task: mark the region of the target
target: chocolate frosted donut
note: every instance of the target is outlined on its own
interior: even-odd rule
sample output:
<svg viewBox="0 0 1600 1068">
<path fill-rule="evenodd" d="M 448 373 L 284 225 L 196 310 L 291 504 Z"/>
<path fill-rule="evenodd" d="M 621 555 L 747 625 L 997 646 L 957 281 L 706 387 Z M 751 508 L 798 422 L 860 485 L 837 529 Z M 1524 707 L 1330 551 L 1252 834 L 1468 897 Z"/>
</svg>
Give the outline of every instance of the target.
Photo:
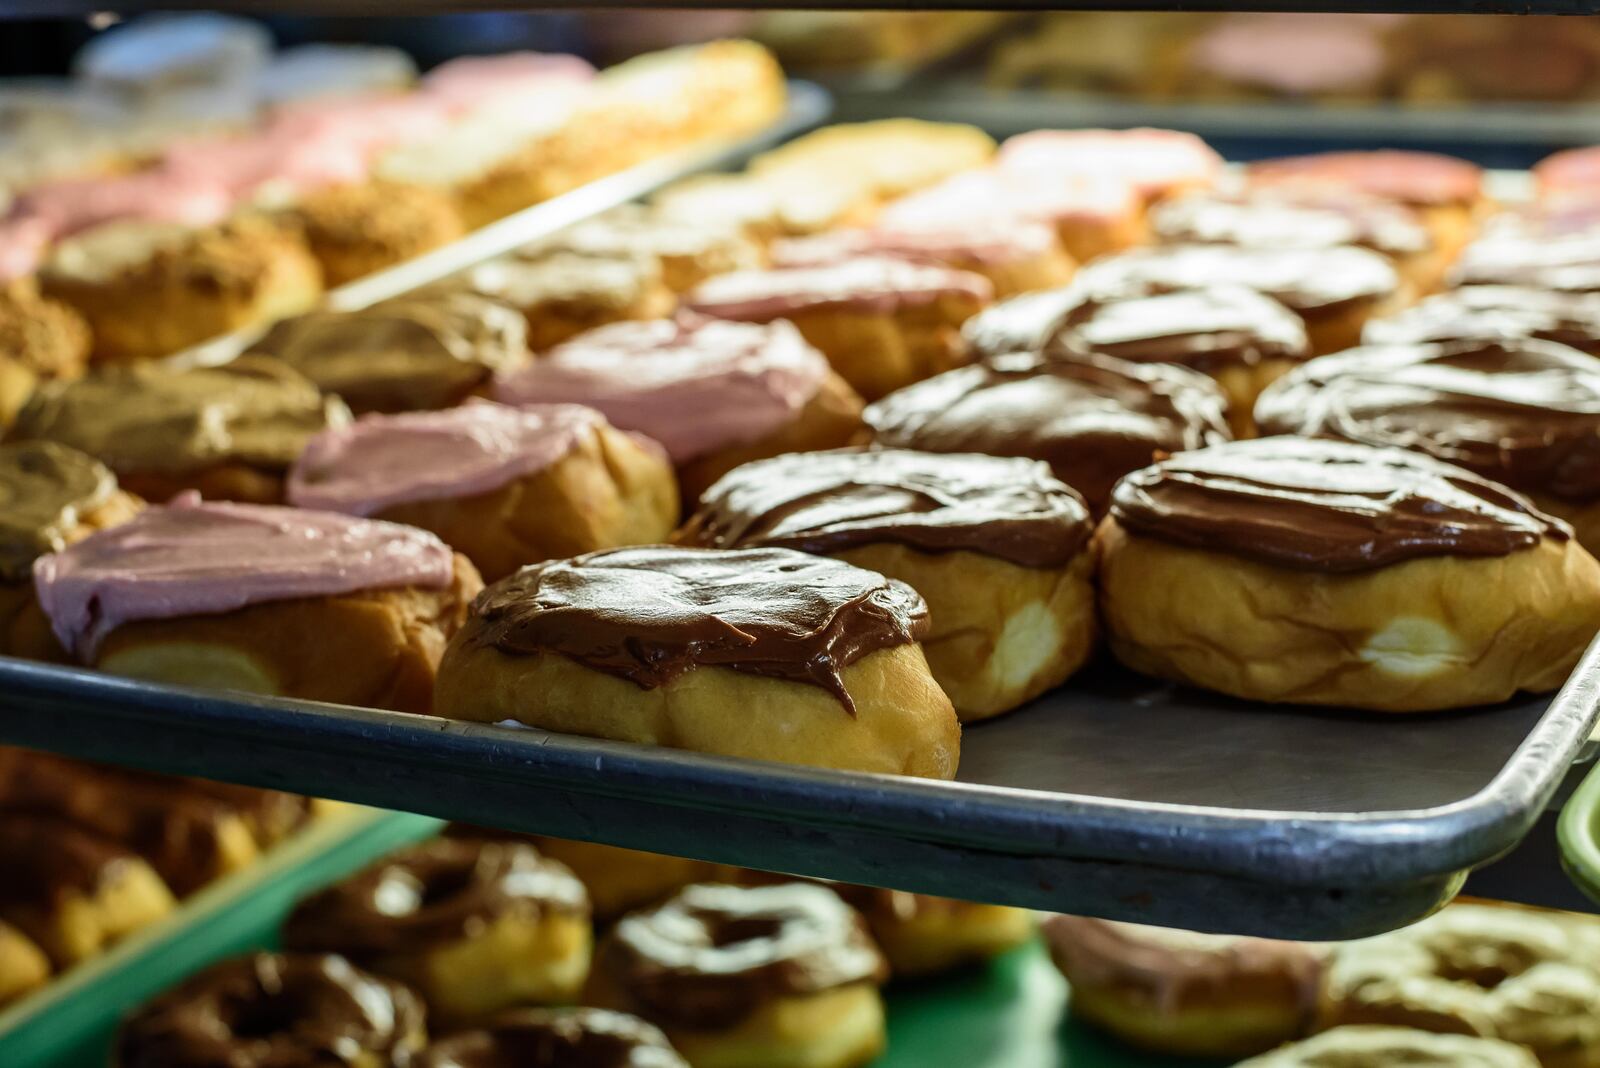
<svg viewBox="0 0 1600 1068">
<path fill-rule="evenodd" d="M 1434 245 L 1427 230 L 1410 212 L 1392 202 L 1342 190 L 1300 191 L 1291 186 L 1285 190 L 1265 190 L 1250 194 L 1211 192 L 1193 194 L 1157 205 L 1149 215 L 1153 237 L 1166 244 L 1219 244 L 1258 248 L 1330 248 L 1349 245 L 1368 248 L 1397 260 L 1431 251 Z"/>
<path fill-rule="evenodd" d="M 1140 364 L 1099 356 L 1068 360 L 1016 353 L 954 371 L 899 391 L 869 406 L 863 415 L 877 445 L 940 453 L 980 453 L 1038 459 L 1049 463 L 1056 476 L 1081 493 L 1097 515 L 1104 510 L 1113 484 L 1123 475 L 1150 463 L 1158 454 L 1176 452 L 1228 440 L 1224 395 L 1203 375 L 1169 364 Z"/>
<path fill-rule="evenodd" d="M 1523 286 L 1570 293 L 1591 294 L 1600 293 L 1600 228 L 1555 235 L 1527 232 L 1512 227 L 1490 231 L 1466 247 L 1448 275 L 1447 281 L 1452 286 L 1504 285 Z"/>
<path fill-rule="evenodd" d="M 277 1065 L 308 1064 L 377 1068 L 404 1062 L 425 1044 L 423 1007 L 412 992 L 401 985 L 362 972 L 338 956 L 260 953 L 222 962 L 198 974 L 141 1009 L 122 1026 L 115 1043 L 116 1068 L 209 1068 L 224 1064 L 238 1068 L 272 1068 Z"/>
<path fill-rule="evenodd" d="M 458 1033 L 434 1044 L 418 1059 L 412 1061 L 413 1068 L 688 1068 L 687 1063 L 675 1052 L 659 1029 L 631 1015 L 602 1009 L 580 1008 L 576 1009 L 524 1009 L 505 1014 L 484 1027 Z"/>
<path fill-rule="evenodd" d="M 1368 322 L 1363 334 L 1365 344 L 1409 344 L 1479 338 L 1533 338 L 1568 345 L 1593 355 L 1600 355 L 1600 294 L 1568 293 L 1527 286 L 1499 285 L 1474 285 L 1436 294 L 1401 312 Z"/>
<path fill-rule="evenodd" d="M 1293 1043 L 1238 1064 L 1235 1068 L 1370 1068 L 1377 1065 L 1405 1065 L 1414 1068 L 1539 1068 L 1541 1062 L 1528 1049 L 1510 1042 L 1458 1034 L 1433 1034 L 1412 1028 L 1352 1025 L 1334 1028 L 1300 1042 Z"/>
</svg>

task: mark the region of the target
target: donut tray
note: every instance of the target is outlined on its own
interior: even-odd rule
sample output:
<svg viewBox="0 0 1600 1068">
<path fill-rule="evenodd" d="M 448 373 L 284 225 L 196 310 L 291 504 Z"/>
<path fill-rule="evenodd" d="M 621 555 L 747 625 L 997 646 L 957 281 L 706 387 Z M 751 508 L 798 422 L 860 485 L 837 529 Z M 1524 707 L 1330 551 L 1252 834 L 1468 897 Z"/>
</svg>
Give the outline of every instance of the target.
<svg viewBox="0 0 1600 1068">
<path fill-rule="evenodd" d="M 907 890 L 1195 929 L 1327 940 L 1364 936 L 1417 920 L 1454 896 L 1469 871 L 1511 850 L 1532 827 L 1583 750 L 1600 711 L 1600 650 L 1597 643 L 1559 695 L 1450 714 L 1390 717 L 1256 705 L 1196 693 L 1099 668 L 1016 713 L 966 730 L 959 782 L 944 782 L 797 767 L 397 713 L 175 688 L 0 658 L 0 741 L 88 758 L 300 792 L 490 825 Z"/>
</svg>

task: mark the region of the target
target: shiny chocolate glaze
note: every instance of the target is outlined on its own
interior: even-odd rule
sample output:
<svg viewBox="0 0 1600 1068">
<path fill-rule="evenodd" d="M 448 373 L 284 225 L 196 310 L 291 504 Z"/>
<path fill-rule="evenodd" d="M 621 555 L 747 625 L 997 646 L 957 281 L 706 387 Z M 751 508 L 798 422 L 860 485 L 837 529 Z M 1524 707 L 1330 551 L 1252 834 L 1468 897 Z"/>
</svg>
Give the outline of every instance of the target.
<svg viewBox="0 0 1600 1068">
<path fill-rule="evenodd" d="M 895 542 L 925 552 L 974 551 L 1030 567 L 1062 567 L 1080 550 L 1093 530 L 1083 498 L 1053 477 L 1047 465 L 1036 461 L 969 454 L 941 455 L 893 449 L 847 449 L 828 452 L 791 454 L 745 464 L 726 475 L 702 495 L 700 508 L 679 533 L 680 543 L 716 548 L 779 546 L 824 555 L 867 544 Z"/>
<path fill-rule="evenodd" d="M 0 581 L 18 582 L 27 580 L 33 562 L 38 556 L 63 549 L 84 515 L 105 503 L 116 489 L 116 478 L 104 465 L 85 454 L 52 442 L 26 442 L 0 445 Z"/>
<path fill-rule="evenodd" d="M 830 889 L 805 882 L 759 887 L 702 884 L 689 887 L 655 909 L 633 914 L 621 920 L 597 950 L 596 969 L 618 988 L 631 1008 L 656 1023 L 708 1030 L 733 1027 L 773 998 L 810 995 L 858 983 L 882 983 L 887 973 L 885 962 L 868 935 L 861 917 Z"/>
<path fill-rule="evenodd" d="M 1259 397 L 1254 415 L 1262 432 L 1330 438 L 1417 450 L 1521 490 L 1577 499 L 1600 497 L 1600 359 L 1559 344 L 1531 339 L 1477 339 L 1428 344 L 1363 346 L 1313 361 L 1274 383 Z"/>
<path fill-rule="evenodd" d="M 1573 293 L 1600 294 L 1600 229 L 1590 229 L 1557 236 L 1525 233 L 1514 228 L 1490 232 L 1467 246 L 1447 276 L 1449 286 L 1514 285 Z"/>
<path fill-rule="evenodd" d="M 1367 322 L 1362 337 L 1367 344 L 1405 344 L 1477 338 L 1535 338 L 1568 345 L 1600 356 L 1600 294 L 1569 293 L 1524 286 L 1486 285 L 1465 287 L 1436 294 L 1396 314 Z"/>
<path fill-rule="evenodd" d="M 1288 185 L 1283 190 L 1267 189 L 1248 194 L 1215 192 L 1196 193 L 1155 206 L 1150 215 L 1151 232 L 1162 243 L 1224 244 L 1258 248 L 1327 248 L 1349 245 L 1365 247 L 1392 257 L 1412 256 L 1429 251 L 1433 243 L 1427 229 L 1413 213 L 1398 204 L 1346 190 L 1329 189 L 1316 193 Z"/>
<path fill-rule="evenodd" d="M 1048 463 L 1057 477 L 1080 492 L 1097 515 L 1103 512 L 1113 484 L 1126 473 L 1149 464 L 1158 456 L 1227 440 L 1226 400 L 1214 382 L 1195 372 L 1170 364 L 1141 364 L 1098 356 L 1069 360 L 1016 353 L 942 374 L 893 393 L 869 406 L 863 414 L 877 445 L 940 453 L 977 453 L 1034 458 Z"/>
<path fill-rule="evenodd" d="M 1538 512 L 1525 498 L 1470 472 L 1416 453 L 1333 441 L 1276 437 L 1229 443 L 1176 456 L 1129 475 L 1114 490 L 1110 514 L 1123 527 L 1141 536 L 1301 570 L 1340 573 L 1370 570 L 1426 555 L 1498 556 L 1533 547 L 1544 538 L 1567 540 L 1572 532 L 1564 523 Z"/>
<path fill-rule="evenodd" d="M 504 1014 L 484 1026 L 455 1034 L 433 1044 L 421 1058 L 412 1061 L 412 1068 L 687 1068 L 687 1064 L 673 1049 L 658 1028 L 629 1014 L 594 1008 L 569 1009 L 520 1009 Z"/>
<path fill-rule="evenodd" d="M 51 910 L 68 895 L 94 896 L 125 865 L 141 863 L 135 854 L 122 847 L 94 836 L 64 820 L 32 813 L 0 812 L 0 903 L 0 917 L 4 917 L 11 906 Z"/>
</svg>

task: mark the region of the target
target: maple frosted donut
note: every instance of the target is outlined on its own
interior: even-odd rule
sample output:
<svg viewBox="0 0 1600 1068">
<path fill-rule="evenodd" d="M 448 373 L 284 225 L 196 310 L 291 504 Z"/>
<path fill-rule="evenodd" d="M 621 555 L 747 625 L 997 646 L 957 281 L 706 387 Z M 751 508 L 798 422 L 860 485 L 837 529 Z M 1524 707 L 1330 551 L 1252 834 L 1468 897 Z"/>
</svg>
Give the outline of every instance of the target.
<svg viewBox="0 0 1600 1068">
<path fill-rule="evenodd" d="M 1037 459 L 1048 463 L 1057 478 L 1083 495 L 1095 517 L 1103 514 L 1114 483 L 1125 474 L 1151 463 L 1157 456 L 1227 440 L 1226 398 L 1216 384 L 1201 374 L 1172 364 L 1140 364 L 1094 354 L 1070 361 L 1029 353 L 1011 353 L 942 375 L 896 392 L 869 406 L 863 414 L 875 445 L 934 453 L 976 453 Z"/>
<path fill-rule="evenodd" d="M 1100 301 L 1072 287 L 1027 295 L 995 305 L 967 322 L 964 332 L 968 345 L 980 359 L 1018 352 L 1040 352 L 1067 359 L 1095 353 L 1133 362 L 1175 363 L 1212 377 L 1227 397 L 1229 424 L 1238 437 L 1254 432 L 1250 413 L 1261 390 L 1311 355 L 1305 329 L 1299 317 L 1275 300 L 1243 287 L 1216 287 Z"/>
<path fill-rule="evenodd" d="M 593 1065 L 597 1068 L 689 1068 L 659 1029 L 629 1014 L 594 1008 L 569 1009 L 522 1009 L 506 1013 L 483 1026 L 454 1034 L 432 1044 L 412 1065 L 416 1068 L 568 1068 Z"/>
<path fill-rule="evenodd" d="M 714 550 L 640 546 L 531 566 L 491 586 L 474 601 L 469 621 L 453 640 L 441 665 L 435 700 L 436 715 L 497 723 L 508 719 L 551 731 L 788 763 L 938 778 L 953 778 L 959 753 L 959 725 L 949 700 L 934 681 L 918 642 L 928 628 L 927 606 L 909 586 L 845 563 L 783 549 Z"/>
<path fill-rule="evenodd" d="M 325 397 L 316 386 L 280 361 L 247 355 L 222 366 L 176 369 L 156 364 L 103 367 L 80 379 L 47 383 L 35 391 L 11 430 L 11 440 L 55 442 L 99 459 L 116 474 L 123 488 L 147 500 L 163 501 L 184 490 L 197 490 L 211 498 L 275 504 L 283 499 L 286 472 L 313 434 L 349 421 L 349 409 L 336 397 Z"/>
<path fill-rule="evenodd" d="M 1460 466 L 1528 495 L 1541 509 L 1571 522 L 1581 543 L 1592 552 L 1600 549 L 1600 359 L 1560 344 L 1528 338 L 1486 339 L 1400 345 L 1368 345 L 1313 361 L 1270 386 L 1257 403 L 1256 420 L 1263 433 L 1285 433 L 1412 449 Z"/>
<path fill-rule="evenodd" d="M 881 1054 L 885 1044 L 884 1009 L 878 988 L 886 976 L 885 963 L 858 914 L 830 889 L 808 882 L 756 887 L 708 884 L 693 885 L 654 909 L 633 914 L 620 921 L 598 946 L 586 1001 L 640 1016 L 659 1027 L 690 1064 L 698 1066 L 764 1065 L 802 1068 L 856 1068 Z"/>
<path fill-rule="evenodd" d="M 447 196 L 429 188 L 384 182 L 371 182 L 328 187 L 304 197 L 284 214 L 299 231 L 321 269 L 324 285 L 330 289 L 405 261 L 459 238 L 466 231 L 453 203 Z"/>
<path fill-rule="evenodd" d="M 80 376 L 86 368 L 92 343 L 89 327 L 80 315 L 61 302 L 41 296 L 31 284 L 19 281 L 6 284 L 0 279 L 0 435 L 6 431 L 39 382 Z"/>
<path fill-rule="evenodd" d="M 1222 175 L 1222 158 L 1195 134 L 1178 131 L 1144 128 L 1124 130 L 1091 129 L 1035 131 L 1014 136 L 1002 144 L 996 162 L 1002 172 L 1042 176 L 1061 183 L 1082 179 L 1118 181 L 1131 185 L 1147 204 L 1180 193 L 1212 185 Z"/>
<path fill-rule="evenodd" d="M 678 490 L 669 462 L 656 444 L 614 429 L 596 410 L 578 405 L 529 405 L 519 408 L 479 401 L 440 411 L 367 416 L 313 437 L 288 476 L 287 501 L 298 507 L 381 519 L 431 531 L 468 558 L 488 582 L 505 576 L 525 564 L 623 545 L 659 542 L 669 535 L 678 518 Z"/>
<path fill-rule="evenodd" d="M 201 971 L 135 1011 L 121 1026 L 115 1038 L 112 1064 L 117 1068 L 208 1068 L 220 1064 L 337 1064 L 357 1068 L 387 1068 L 420 1055 L 427 1042 L 424 1007 L 411 989 L 365 972 L 338 956 L 263 952 L 224 960 Z"/>
<path fill-rule="evenodd" d="M 922 265 L 878 255 L 826 266 L 741 272 L 715 277 L 685 296 L 685 309 L 719 319 L 761 323 L 789 320 L 847 382 L 868 401 L 968 361 L 960 337 L 961 324 L 991 301 L 993 290 L 987 279 L 978 274 Z"/>
<path fill-rule="evenodd" d="M 678 301 L 663 279 L 660 262 L 643 256 L 601 257 L 558 250 L 531 257 L 514 254 L 476 266 L 460 277 L 440 284 L 464 288 L 515 308 L 526 319 L 528 348 L 540 353 L 588 331 L 615 322 L 659 319 L 671 316 Z"/>
<path fill-rule="evenodd" d="M 251 345 L 251 352 L 275 357 L 297 370 L 325 393 L 336 394 L 357 412 L 389 412 L 448 408 L 484 386 L 494 372 L 516 368 L 529 359 L 526 327 L 518 314 L 495 301 L 469 292 L 430 291 L 398 298 L 356 311 L 318 310 L 280 321 Z"/>
<path fill-rule="evenodd" d="M 115 476 L 103 464 L 75 450 L 48 441 L 0 444 L 0 655 L 51 661 L 65 660 L 65 653 L 54 637 L 34 593 L 32 570 L 35 559 L 131 517 L 143 503 L 118 488 Z"/>
<path fill-rule="evenodd" d="M 713 484 L 676 538 L 680 543 L 715 548 L 777 546 L 830 556 L 905 582 L 926 599 L 933 623 L 921 642 L 934 676 L 965 723 L 1011 710 L 1065 680 L 1086 661 L 1094 645 L 1095 615 L 1087 546 L 1093 523 L 1082 497 L 1052 476 L 1046 464 L 1025 459 L 880 449 L 794 454 L 743 465 Z"/>
<path fill-rule="evenodd" d="M 1109 517 L 1097 532 L 1102 616 L 1113 653 L 1135 670 L 1258 701 L 1337 706 L 1401 713 L 1496 703 L 1521 692 L 1546 692 L 1561 686 L 1600 625 L 1600 564 L 1574 540 L 1568 525 L 1539 511 L 1527 499 L 1476 474 L 1417 453 L 1332 441 L 1280 437 L 1229 443 L 1175 456 L 1125 477 L 1113 494 Z"/>
<path fill-rule="evenodd" d="M 1509 1042 L 1462 1035 L 1436 1035 L 1410 1028 L 1371 1026 L 1341 1026 L 1240 1063 L 1236 1068 L 1365 1068 L 1376 1065 L 1402 1064 L 1416 1068 L 1540 1068 L 1540 1061 L 1527 1049 Z"/>
<path fill-rule="evenodd" d="M 1223 245 L 1170 245 L 1131 251 L 1098 261 L 1081 271 L 1074 283 L 1093 296 L 1104 299 L 1221 286 L 1240 286 L 1253 289 L 1287 306 L 1304 320 L 1312 354 L 1321 355 L 1358 344 L 1365 322 L 1402 307 L 1410 296 L 1394 266 L 1377 252 L 1354 246 L 1323 248 L 1257 248 Z"/>
<path fill-rule="evenodd" d="M 565 251 L 592 257 L 640 257 L 657 262 L 666 287 L 676 294 L 686 293 L 710 277 L 739 270 L 758 269 L 766 264 L 761 247 L 735 225 L 719 225 L 708 218 L 693 222 L 656 213 L 641 205 L 626 205 L 519 250 L 519 255 L 534 258 L 550 252 Z"/>
<path fill-rule="evenodd" d="M 642 433 L 663 446 L 676 469 L 681 493 L 690 505 L 704 488 L 739 463 L 793 451 L 811 451 L 848 445 L 860 430 L 861 399 L 789 323 L 747 324 L 681 316 L 676 319 L 611 324 L 575 338 L 523 368 L 497 377 L 492 388 L 494 399 L 509 404 L 575 403 L 599 409 L 616 428 Z"/>
<path fill-rule="evenodd" d="M 175 684 L 206 686 L 403 711 L 427 711 L 438 658 L 481 584 L 470 564 L 429 533 L 395 524 L 281 507 L 202 502 L 186 495 L 37 560 L 32 568 L 39 601 L 61 645 L 83 664 L 116 674 Z"/>
<path fill-rule="evenodd" d="M 371 971 L 408 984 L 424 997 L 436 1022 L 475 1020 L 519 1004 L 570 1003 L 580 990 L 589 970 L 592 938 L 588 894 L 572 872 L 524 842 L 440 838 L 392 853 L 361 871 L 301 901 L 285 921 L 282 936 L 285 947 L 299 952 L 336 953 Z"/>
<path fill-rule="evenodd" d="M 1053 960 L 1071 986 L 1071 1011 L 1076 1018 L 1142 1049 L 1176 1056 L 1237 1058 L 1265 1051 L 1311 1033 L 1317 1020 L 1325 965 L 1323 952 L 1305 943 L 1216 935 L 1058 914 L 1044 921 L 1043 930 Z"/>
</svg>

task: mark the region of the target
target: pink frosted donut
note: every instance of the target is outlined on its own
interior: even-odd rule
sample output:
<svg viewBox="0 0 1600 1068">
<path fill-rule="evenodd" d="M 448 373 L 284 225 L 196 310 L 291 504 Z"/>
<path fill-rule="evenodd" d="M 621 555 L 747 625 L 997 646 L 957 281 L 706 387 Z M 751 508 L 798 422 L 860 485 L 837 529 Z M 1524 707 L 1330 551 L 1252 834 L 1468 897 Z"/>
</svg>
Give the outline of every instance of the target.
<svg viewBox="0 0 1600 1068">
<path fill-rule="evenodd" d="M 1243 86 L 1292 95 L 1346 92 L 1374 88 L 1386 69 L 1387 59 L 1382 38 L 1368 23 L 1331 16 L 1282 14 L 1241 16 L 1224 19 L 1194 42 L 1188 61 L 1200 73 Z"/>
<path fill-rule="evenodd" d="M 1549 155 L 1532 169 L 1541 198 L 1576 196 L 1593 199 L 1600 196 L 1600 145 L 1566 150 Z"/>
<path fill-rule="evenodd" d="M 57 181 L 33 188 L 17 199 L 11 218 L 40 220 L 52 238 L 64 237 L 106 222 L 127 219 L 176 223 L 191 226 L 206 226 L 224 219 L 232 211 L 235 202 L 228 187 L 214 177 L 196 173 L 182 173 L 160 168 L 118 176 Z"/>
<path fill-rule="evenodd" d="M 51 240 L 51 230 L 47 220 L 37 217 L 19 217 L 0 220 L 0 283 L 33 274 L 40 263 Z"/>
<path fill-rule="evenodd" d="M 1014 136 L 1001 145 L 996 165 L 1003 174 L 1043 177 L 1055 182 L 1079 179 L 1110 180 L 1129 183 L 1148 201 L 1181 189 L 1212 184 L 1221 173 L 1223 162 L 1220 156 L 1196 135 L 1185 132 L 1146 128 L 1124 130 L 1090 129 L 1065 131 L 1043 130 Z"/>
<path fill-rule="evenodd" d="M 688 310 L 715 318 L 766 323 L 801 311 L 837 307 L 887 314 L 897 308 L 931 303 L 949 295 L 966 295 L 986 303 L 993 298 L 992 286 L 984 277 L 968 272 L 928 266 L 886 256 L 866 256 L 818 267 L 739 271 L 712 277 L 684 297 Z"/>
<path fill-rule="evenodd" d="M 1354 187 L 1362 192 L 1420 207 L 1474 205 L 1482 195 L 1482 169 L 1467 161 L 1441 154 L 1399 150 L 1330 152 L 1262 161 L 1249 166 L 1251 182 L 1322 181 Z"/>
<path fill-rule="evenodd" d="M 987 170 L 964 173 L 888 205 L 879 215 L 878 226 L 894 228 L 937 227 L 955 219 L 971 227 L 1003 225 L 1010 220 L 1038 221 L 1058 227 L 1077 223 L 1096 224 L 1114 223 L 1133 215 L 1139 208 L 1138 192 L 1128 182 L 1101 176 L 1086 176 L 1054 181 L 1035 174 Z"/>
<path fill-rule="evenodd" d="M 535 99 L 554 85 L 590 82 L 596 74 L 593 66 L 576 56 L 523 51 L 493 56 L 467 56 L 448 61 L 426 74 L 421 92 L 457 111 L 470 111 L 523 98 Z"/>
<path fill-rule="evenodd" d="M 266 187 L 279 187 L 297 195 L 330 185 L 358 183 L 368 175 L 369 160 L 361 144 L 331 135 L 316 136 L 281 126 L 270 126 L 259 133 L 243 136 L 194 140 L 173 145 L 167 150 L 164 166 L 169 172 L 200 182 L 212 182 L 228 190 L 233 197 L 247 199 Z"/>
<path fill-rule="evenodd" d="M 365 94 L 332 100 L 316 100 L 287 105 L 277 110 L 266 128 L 275 137 L 339 141 L 363 154 L 369 160 L 385 149 L 407 141 L 436 136 L 448 127 L 453 114 L 445 103 L 423 92 Z"/>
<path fill-rule="evenodd" d="M 942 224 L 880 225 L 869 228 L 841 229 L 812 236 L 778 241 L 770 251 L 774 268 L 829 266 L 865 256 L 886 256 L 934 266 L 956 261 L 990 264 L 1003 264 L 1048 254 L 1058 246 L 1053 229 L 1043 223 L 1020 218 L 1005 217 L 975 222 L 958 216 Z"/>
</svg>

